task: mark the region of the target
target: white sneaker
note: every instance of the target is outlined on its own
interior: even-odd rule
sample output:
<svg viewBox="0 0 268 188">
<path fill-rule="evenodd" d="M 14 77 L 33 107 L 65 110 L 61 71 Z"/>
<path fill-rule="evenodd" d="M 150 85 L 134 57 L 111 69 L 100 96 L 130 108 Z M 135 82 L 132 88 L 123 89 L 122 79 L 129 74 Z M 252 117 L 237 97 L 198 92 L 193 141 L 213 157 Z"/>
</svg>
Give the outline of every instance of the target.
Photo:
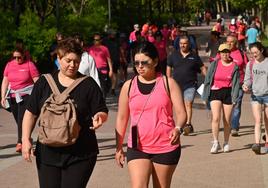
<svg viewBox="0 0 268 188">
<path fill-rule="evenodd" d="M 228 143 L 224 143 L 223 148 L 223 152 L 226 153 L 230 151 L 230 148 Z"/>
<path fill-rule="evenodd" d="M 214 141 L 210 152 L 213 154 L 219 153 L 218 152 L 221 148 L 221 147 L 218 141 Z"/>
</svg>

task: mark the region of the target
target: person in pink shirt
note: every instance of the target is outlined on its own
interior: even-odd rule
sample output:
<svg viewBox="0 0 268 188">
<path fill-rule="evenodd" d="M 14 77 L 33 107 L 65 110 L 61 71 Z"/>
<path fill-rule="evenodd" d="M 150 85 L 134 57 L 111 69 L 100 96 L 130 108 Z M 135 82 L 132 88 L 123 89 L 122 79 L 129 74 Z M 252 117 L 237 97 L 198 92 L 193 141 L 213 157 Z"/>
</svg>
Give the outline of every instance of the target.
<svg viewBox="0 0 268 188">
<path fill-rule="evenodd" d="M 220 58 L 217 60 L 211 63 L 205 78 L 204 85 L 204 91 L 202 95 L 203 100 L 210 103 L 211 110 L 212 114 L 212 120 L 211 122 L 213 139 L 213 144 L 210 151 L 213 155 L 214 154 L 218 153 L 221 148 L 219 141 L 219 135 L 220 119 L 222 116 L 224 128 L 224 137 L 223 152 L 230 152 L 229 140 L 231 125 L 231 117 L 232 113 L 233 105 L 236 101 L 238 97 L 239 89 L 239 74 L 238 67 L 234 61 L 230 58 L 230 54 L 231 50 L 229 44 L 221 44 L 218 50 L 220 54 Z"/>
<path fill-rule="evenodd" d="M 136 74 L 131 80 L 126 81 L 121 90 L 119 101 L 119 105 L 116 123 L 116 151 L 115 158 L 119 167 L 123 168 L 125 161 L 125 157 L 123 149 L 123 143 L 129 120 L 130 118 L 130 130 L 128 138 L 127 159 L 128 168 L 131 182 L 131 187 L 148 187 L 149 181 L 152 175 L 153 187 L 164 187 L 169 188 L 171 184 L 172 176 L 179 161 L 181 152 L 180 139 L 180 135 L 186 120 L 186 114 L 182 94 L 179 87 L 174 79 L 163 76 L 160 69 L 157 50 L 153 44 L 147 41 L 139 43 L 134 53 L 134 63 Z M 173 116 L 173 109 L 176 116 L 176 125 Z"/>
<path fill-rule="evenodd" d="M 135 34 L 135 32 L 140 30 L 139 26 L 140 25 L 136 24 L 132 27 L 134 27 L 134 29 L 130 34 L 129 38 L 129 42 L 131 43 L 137 40 Z"/>
<path fill-rule="evenodd" d="M 39 73 L 34 63 L 24 57 L 25 53 L 22 48 L 16 48 L 13 53 L 13 59 L 8 62 L 4 70 L 4 76 L 2 81 L 1 90 L 1 105 L 5 108 L 10 108 L 11 111 L 16 121 L 18 132 L 18 138 L 16 148 L 16 152 L 21 152 L 22 146 L 22 121 L 23 117 L 26 107 L 27 102 L 32 91 L 34 82 L 36 82 L 39 77 Z"/>
<path fill-rule="evenodd" d="M 170 37 L 171 32 L 170 29 L 169 29 L 167 24 L 163 24 L 163 29 L 162 27 L 161 31 L 163 38 L 167 43 Z"/>
<path fill-rule="evenodd" d="M 232 35 L 228 35 L 226 39 L 226 43 L 230 46 L 231 51 L 230 56 L 233 60 L 234 64 L 235 62 L 239 69 L 240 80 L 239 81 L 240 84 L 239 95 L 235 104 L 233 108 L 231 124 L 231 129 L 232 127 L 231 134 L 233 136 L 239 136 L 238 131 L 239 133 L 240 124 L 241 108 L 243 96 L 243 92 L 242 87 L 244 80 L 246 64 L 247 64 L 248 60 L 246 53 L 237 48 L 238 44 L 238 42 L 237 37 Z"/>
<path fill-rule="evenodd" d="M 155 37 L 153 31 L 149 29 L 148 32 L 147 37 L 146 35 L 146 40 L 152 43 L 156 42 L 155 41 Z"/>
<path fill-rule="evenodd" d="M 101 35 L 97 33 L 95 34 L 94 35 L 94 45 L 92 46 L 88 49 L 88 53 L 94 58 L 96 65 L 97 68 L 99 72 L 99 76 L 101 87 L 103 91 L 104 97 L 106 97 L 106 96 L 109 91 L 110 80 L 108 79 L 112 78 L 113 73 L 112 62 L 110 56 L 110 54 L 108 48 L 103 45 L 102 46 L 101 40 L 102 42 Z"/>
<path fill-rule="evenodd" d="M 164 40 L 161 32 L 159 31 L 158 30 L 155 34 L 155 39 L 154 44 L 158 52 L 159 58 L 159 62 L 161 67 L 162 73 L 162 74 L 166 74 L 167 58 L 167 47 L 166 40 Z"/>
<path fill-rule="evenodd" d="M 213 26 L 212 31 L 215 31 L 219 33 L 220 35 L 222 33 L 222 29 L 221 25 L 222 19 L 220 18 L 218 19 L 217 20 L 217 21 L 215 25 Z"/>
</svg>

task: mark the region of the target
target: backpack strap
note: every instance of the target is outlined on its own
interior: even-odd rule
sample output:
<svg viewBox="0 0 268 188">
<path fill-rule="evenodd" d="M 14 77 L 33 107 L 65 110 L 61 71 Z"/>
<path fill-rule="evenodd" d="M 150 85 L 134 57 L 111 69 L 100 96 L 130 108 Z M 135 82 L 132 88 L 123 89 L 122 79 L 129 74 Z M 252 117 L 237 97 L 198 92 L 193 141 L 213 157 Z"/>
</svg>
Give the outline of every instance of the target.
<svg viewBox="0 0 268 188">
<path fill-rule="evenodd" d="M 136 76 L 134 76 L 131 80 L 129 85 L 128 92 L 128 96 L 129 98 L 130 91 L 132 84 L 133 81 Z"/>
<path fill-rule="evenodd" d="M 82 76 L 84 77 L 77 78 L 69 87 L 64 90 L 62 94 L 65 95 L 67 95 L 76 87 L 83 81 L 90 76 Z"/>
<path fill-rule="evenodd" d="M 43 76 L 45 77 L 53 93 L 57 95 L 61 93 L 60 92 L 52 76 L 50 75 L 52 74 L 44 74 Z"/>
<path fill-rule="evenodd" d="M 165 81 L 164 85 L 166 86 L 166 90 L 168 94 L 169 98 L 170 96 L 170 89 L 168 79 L 169 78 L 165 75 L 163 75 Z"/>
</svg>

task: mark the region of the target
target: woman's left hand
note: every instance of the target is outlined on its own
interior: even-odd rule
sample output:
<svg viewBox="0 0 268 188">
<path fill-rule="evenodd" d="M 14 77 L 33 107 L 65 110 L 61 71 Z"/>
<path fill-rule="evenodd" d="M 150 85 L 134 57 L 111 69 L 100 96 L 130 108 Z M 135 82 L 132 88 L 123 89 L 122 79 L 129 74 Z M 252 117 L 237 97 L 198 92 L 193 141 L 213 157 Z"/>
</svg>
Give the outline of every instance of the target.
<svg viewBox="0 0 268 188">
<path fill-rule="evenodd" d="M 180 143 L 180 132 L 178 128 L 175 128 L 171 131 L 170 136 L 170 141 L 171 145 L 175 145 Z"/>
</svg>

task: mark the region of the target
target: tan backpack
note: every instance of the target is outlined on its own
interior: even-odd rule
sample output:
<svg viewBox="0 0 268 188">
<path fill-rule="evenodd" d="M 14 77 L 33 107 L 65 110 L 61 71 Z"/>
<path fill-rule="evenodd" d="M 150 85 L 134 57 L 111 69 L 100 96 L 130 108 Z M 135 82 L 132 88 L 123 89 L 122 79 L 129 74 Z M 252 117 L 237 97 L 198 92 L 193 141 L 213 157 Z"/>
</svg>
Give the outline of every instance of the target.
<svg viewBox="0 0 268 188">
<path fill-rule="evenodd" d="M 39 131 L 38 138 L 39 142 L 45 145 L 56 147 L 61 147 L 71 145 L 75 143 L 79 135 L 80 127 L 78 123 L 75 105 L 73 99 L 70 98 L 69 93 L 85 79 L 88 77 L 86 76 L 77 79 L 66 89 L 62 93 L 61 94 L 54 80 L 50 74 L 45 74 L 44 76 L 49 84 L 52 91 L 52 93 L 48 99 L 45 102 L 41 109 L 40 115 L 38 120 L 39 124 Z"/>
</svg>

